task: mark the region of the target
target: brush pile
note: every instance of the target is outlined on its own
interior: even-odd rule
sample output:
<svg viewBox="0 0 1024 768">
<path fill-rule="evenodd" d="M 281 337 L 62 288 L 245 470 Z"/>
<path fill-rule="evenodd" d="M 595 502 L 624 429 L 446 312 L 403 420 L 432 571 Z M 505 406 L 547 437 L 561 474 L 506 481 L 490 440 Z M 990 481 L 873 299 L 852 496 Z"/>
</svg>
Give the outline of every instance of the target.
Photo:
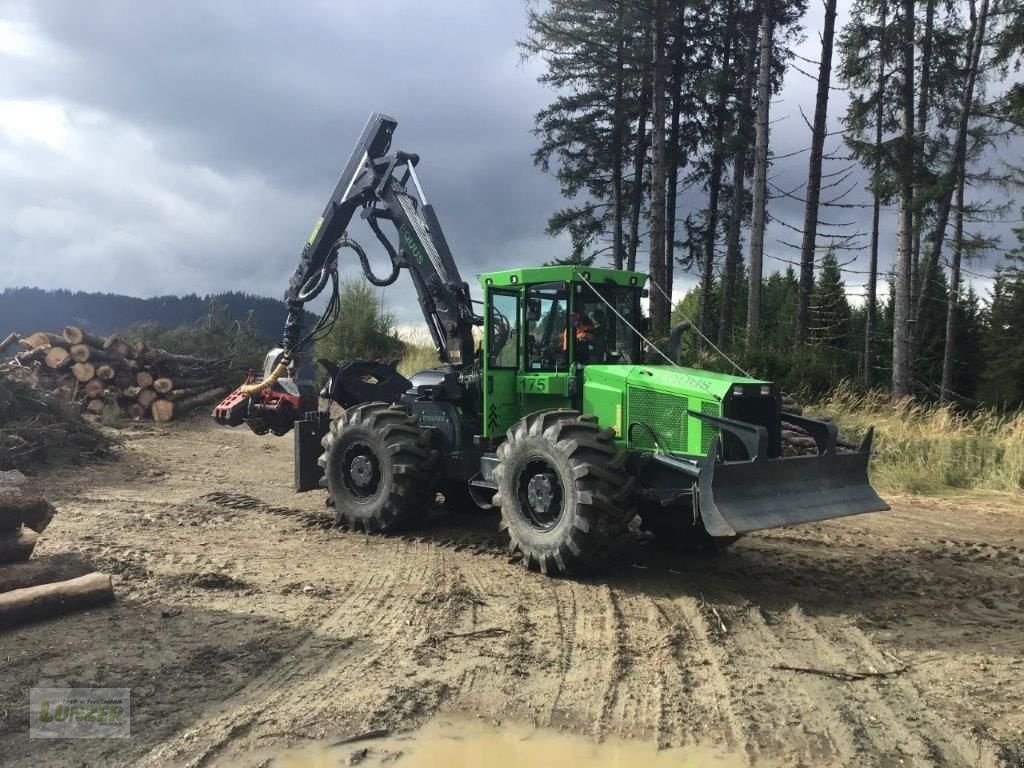
<svg viewBox="0 0 1024 768">
<path fill-rule="evenodd" d="M 61 335 L 40 331 L 23 338 L 13 333 L 0 343 L 0 355 L 16 344 L 22 349 L 5 364 L 3 370 L 26 373 L 37 388 L 78 408 L 87 420 L 125 417 L 134 420 L 150 419 L 165 422 L 201 406 L 215 403 L 231 390 L 224 383 L 233 376 L 228 361 L 172 353 L 159 349 L 150 349 L 142 339 L 131 343 L 120 336 L 98 337 L 76 326 L 66 326 Z"/>
</svg>

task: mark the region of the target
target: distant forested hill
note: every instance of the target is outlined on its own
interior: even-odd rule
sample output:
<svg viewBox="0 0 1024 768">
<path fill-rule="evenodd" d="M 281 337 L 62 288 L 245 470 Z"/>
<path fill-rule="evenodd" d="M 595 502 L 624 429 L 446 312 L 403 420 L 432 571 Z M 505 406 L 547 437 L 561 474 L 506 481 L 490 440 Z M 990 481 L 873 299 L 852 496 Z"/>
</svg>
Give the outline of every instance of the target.
<svg viewBox="0 0 1024 768">
<path fill-rule="evenodd" d="M 196 295 L 141 298 L 114 294 L 28 288 L 12 288 L 0 292 L 0 338 L 13 330 L 26 335 L 38 330 L 59 331 L 66 325 L 77 325 L 99 335 L 122 331 L 137 323 L 155 323 L 171 328 L 191 323 L 208 314 L 211 302 L 226 307 L 234 318 L 244 321 L 250 311 L 254 312 L 258 330 L 269 340 L 277 339 L 282 333 L 286 309 L 281 300 L 235 292 L 200 297 Z"/>
</svg>

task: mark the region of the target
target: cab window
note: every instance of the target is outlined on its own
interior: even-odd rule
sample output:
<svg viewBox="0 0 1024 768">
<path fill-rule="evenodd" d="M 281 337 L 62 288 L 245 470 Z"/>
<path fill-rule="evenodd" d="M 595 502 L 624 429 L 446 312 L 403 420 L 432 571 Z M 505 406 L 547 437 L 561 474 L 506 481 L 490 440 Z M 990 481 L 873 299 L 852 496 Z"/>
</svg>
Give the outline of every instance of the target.
<svg viewBox="0 0 1024 768">
<path fill-rule="evenodd" d="M 491 308 L 488 332 L 488 363 L 490 368 L 518 368 L 518 344 L 520 336 L 519 292 L 510 292 L 492 291 L 490 304 Z"/>
<path fill-rule="evenodd" d="M 527 291 L 526 366 L 527 371 L 548 371 L 565 370 L 568 366 L 567 326 L 568 320 L 568 289 L 564 283 L 531 286 Z"/>
</svg>

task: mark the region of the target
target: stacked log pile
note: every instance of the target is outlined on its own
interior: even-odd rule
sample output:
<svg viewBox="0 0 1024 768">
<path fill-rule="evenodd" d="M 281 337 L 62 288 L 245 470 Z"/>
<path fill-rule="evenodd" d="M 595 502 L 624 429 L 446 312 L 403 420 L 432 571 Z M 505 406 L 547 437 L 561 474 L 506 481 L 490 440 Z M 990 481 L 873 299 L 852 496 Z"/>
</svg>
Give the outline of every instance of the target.
<svg viewBox="0 0 1024 768">
<path fill-rule="evenodd" d="M 149 419 L 164 422 L 187 413 L 200 406 L 212 404 L 224 397 L 231 389 L 221 384 L 229 377 L 228 363 L 214 360 L 149 348 L 144 341 L 129 342 L 120 336 L 98 337 L 76 326 L 66 326 L 60 335 L 42 331 L 23 337 L 13 333 L 0 342 L 0 355 L 16 344 L 22 349 L 5 365 L 9 368 L 28 368 L 39 389 L 61 395 L 77 404 L 88 418 L 98 418 L 111 409 L 133 420 Z"/>
<path fill-rule="evenodd" d="M 110 575 L 93 572 L 86 562 L 68 555 L 30 559 L 39 536 L 53 519 L 55 509 L 42 497 L 24 497 L 0 490 L 0 630 L 21 624 L 108 602 L 114 598 Z"/>
<path fill-rule="evenodd" d="M 801 427 L 794 423 L 786 421 L 786 414 L 803 415 L 803 408 L 791 397 L 783 395 L 781 440 L 783 456 L 813 455 L 818 452 L 817 445 L 813 437 Z M 841 435 L 837 435 L 837 448 L 839 452 L 856 450 L 859 446 Z M 832 418 L 825 416 L 815 416 L 816 420 L 830 422 Z"/>
</svg>

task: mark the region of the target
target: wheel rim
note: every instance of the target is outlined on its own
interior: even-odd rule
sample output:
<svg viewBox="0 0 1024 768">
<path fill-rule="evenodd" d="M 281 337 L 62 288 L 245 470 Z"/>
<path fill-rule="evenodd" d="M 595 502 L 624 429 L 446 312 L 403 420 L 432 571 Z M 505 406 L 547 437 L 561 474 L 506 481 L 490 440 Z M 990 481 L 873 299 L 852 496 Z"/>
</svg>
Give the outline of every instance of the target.
<svg viewBox="0 0 1024 768">
<path fill-rule="evenodd" d="M 341 475 L 345 487 L 352 496 L 358 501 L 368 500 L 378 493 L 381 487 L 381 463 L 378 456 L 369 444 L 362 442 L 357 442 L 348 447 L 343 454 L 341 465 Z"/>
<path fill-rule="evenodd" d="M 516 485 L 519 506 L 527 522 L 536 529 L 546 531 L 553 529 L 558 523 L 564 511 L 565 492 L 555 467 L 546 458 L 534 457 L 524 463 L 517 474 Z"/>
</svg>

